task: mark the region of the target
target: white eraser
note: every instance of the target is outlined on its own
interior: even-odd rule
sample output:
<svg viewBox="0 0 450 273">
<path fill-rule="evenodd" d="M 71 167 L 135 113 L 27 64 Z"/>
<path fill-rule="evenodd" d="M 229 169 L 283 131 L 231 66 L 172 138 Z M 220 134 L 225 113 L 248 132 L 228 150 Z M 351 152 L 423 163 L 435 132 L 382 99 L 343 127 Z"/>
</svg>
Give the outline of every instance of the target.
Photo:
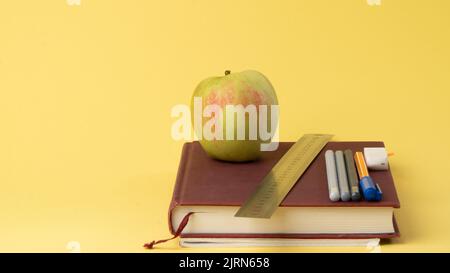
<svg viewBox="0 0 450 273">
<path fill-rule="evenodd" d="M 388 155 L 386 149 L 382 147 L 372 147 L 368 148 L 364 148 L 364 155 L 366 163 L 367 166 L 369 170 L 388 170 Z"/>
</svg>

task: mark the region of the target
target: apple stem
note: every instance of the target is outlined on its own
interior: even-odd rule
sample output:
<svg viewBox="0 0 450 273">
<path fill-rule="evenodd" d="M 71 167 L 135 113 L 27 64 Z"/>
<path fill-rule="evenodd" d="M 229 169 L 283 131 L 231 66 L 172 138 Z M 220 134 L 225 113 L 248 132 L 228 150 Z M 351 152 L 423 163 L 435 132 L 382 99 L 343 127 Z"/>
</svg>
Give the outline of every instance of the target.
<svg viewBox="0 0 450 273">
<path fill-rule="evenodd" d="M 226 70 L 225 73 L 225 75 L 228 75 L 232 72 L 230 70 Z"/>
</svg>

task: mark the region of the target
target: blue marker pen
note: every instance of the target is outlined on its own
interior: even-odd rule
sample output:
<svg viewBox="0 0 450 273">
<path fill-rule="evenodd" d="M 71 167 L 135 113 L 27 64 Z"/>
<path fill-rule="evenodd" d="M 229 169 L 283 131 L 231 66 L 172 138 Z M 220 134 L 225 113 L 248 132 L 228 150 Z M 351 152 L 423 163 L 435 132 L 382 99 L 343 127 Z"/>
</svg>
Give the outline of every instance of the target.
<svg viewBox="0 0 450 273">
<path fill-rule="evenodd" d="M 354 156 L 357 168 L 358 173 L 360 178 L 360 182 L 359 182 L 362 193 L 366 201 L 380 201 L 382 198 L 382 192 L 378 184 L 375 185 L 374 181 L 372 179 L 369 175 L 367 167 L 365 162 L 364 157 L 362 152 L 356 152 Z"/>
</svg>

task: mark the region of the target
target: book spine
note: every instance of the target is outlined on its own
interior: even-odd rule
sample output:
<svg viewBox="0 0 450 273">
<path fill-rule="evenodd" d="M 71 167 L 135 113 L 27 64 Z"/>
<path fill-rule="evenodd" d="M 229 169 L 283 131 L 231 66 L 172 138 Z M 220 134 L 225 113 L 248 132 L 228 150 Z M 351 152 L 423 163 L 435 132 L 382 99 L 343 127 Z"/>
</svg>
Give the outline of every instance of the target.
<svg viewBox="0 0 450 273">
<path fill-rule="evenodd" d="M 190 154 L 190 148 L 192 144 L 190 143 L 185 143 L 182 149 L 182 153 L 178 170 L 174 188 L 172 199 L 170 205 L 169 204 L 168 219 L 169 229 L 172 234 L 175 234 L 175 231 L 173 227 L 172 218 L 172 213 L 174 208 L 178 206 L 181 202 L 182 194 L 182 190 L 184 186 L 184 181 L 186 169 L 186 166 L 188 162 L 188 158 Z"/>
</svg>

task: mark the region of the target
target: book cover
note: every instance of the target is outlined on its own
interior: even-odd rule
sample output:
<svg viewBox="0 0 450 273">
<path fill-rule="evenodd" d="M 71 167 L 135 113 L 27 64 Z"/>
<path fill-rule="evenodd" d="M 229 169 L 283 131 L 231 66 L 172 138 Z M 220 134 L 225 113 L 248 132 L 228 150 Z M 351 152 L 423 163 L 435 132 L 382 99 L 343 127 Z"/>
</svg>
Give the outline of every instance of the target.
<svg viewBox="0 0 450 273">
<path fill-rule="evenodd" d="M 231 163 L 212 159 L 204 152 L 198 141 L 184 144 L 173 195 L 169 210 L 169 225 L 171 232 L 175 233 L 172 226 L 171 217 L 173 209 L 177 206 L 241 206 L 254 191 L 263 178 L 294 143 L 290 142 L 281 142 L 277 150 L 272 152 L 266 152 L 260 160 L 244 163 Z M 350 149 L 354 152 L 363 151 L 363 147 L 384 147 L 383 142 L 329 142 L 314 160 L 279 206 L 296 207 L 387 207 L 399 208 L 400 204 L 390 170 L 386 171 L 374 171 L 370 173 L 372 177 L 380 186 L 383 192 L 383 200 L 379 202 L 368 202 L 363 200 L 355 202 L 330 202 L 328 195 L 328 187 L 326 175 L 324 154 L 326 150 L 341 150 Z M 374 237 L 374 235 L 366 234 L 353 235 L 349 234 L 318 235 L 290 234 L 256 234 L 251 237 L 270 237 L 323 238 L 359 238 Z M 250 236 L 247 234 L 243 235 L 217 234 L 193 235 L 183 234 L 183 237 L 189 236 L 206 237 L 223 237 Z M 376 238 L 398 237 L 398 229 L 394 219 L 395 234 L 376 234 Z"/>
</svg>

